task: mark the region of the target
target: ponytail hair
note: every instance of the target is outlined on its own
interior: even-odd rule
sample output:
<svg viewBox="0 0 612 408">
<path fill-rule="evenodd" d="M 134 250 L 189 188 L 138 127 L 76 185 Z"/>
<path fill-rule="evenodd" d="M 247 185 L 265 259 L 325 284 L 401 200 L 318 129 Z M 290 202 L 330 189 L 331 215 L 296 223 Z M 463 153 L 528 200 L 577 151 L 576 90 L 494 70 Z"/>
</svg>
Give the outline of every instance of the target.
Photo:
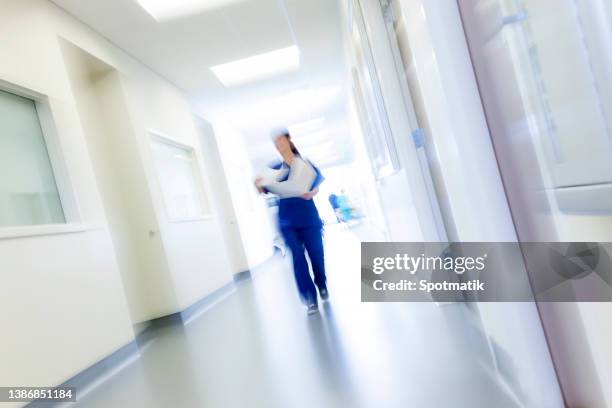
<svg viewBox="0 0 612 408">
<path fill-rule="evenodd" d="M 297 148 L 293 142 L 292 142 L 290 133 L 289 132 L 285 132 L 282 136 L 286 137 L 289 143 L 291 151 L 296 155 L 300 157 L 302 157 L 301 156 Z"/>
</svg>

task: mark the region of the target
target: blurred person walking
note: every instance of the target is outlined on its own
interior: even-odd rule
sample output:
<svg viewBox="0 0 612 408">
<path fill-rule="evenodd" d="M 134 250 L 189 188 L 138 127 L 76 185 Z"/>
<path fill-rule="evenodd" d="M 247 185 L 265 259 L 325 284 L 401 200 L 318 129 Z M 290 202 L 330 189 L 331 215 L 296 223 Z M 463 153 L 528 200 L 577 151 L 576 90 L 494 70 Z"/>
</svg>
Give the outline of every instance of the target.
<svg viewBox="0 0 612 408">
<path fill-rule="evenodd" d="M 323 240 L 322 233 L 323 224 L 315 204 L 312 198 L 319 192 L 318 186 L 324 179 L 318 168 L 308 162 L 314 169 L 316 173 L 316 177 L 308 192 L 299 197 L 280 198 L 278 216 L 280 229 L 284 239 L 292 254 L 294 276 L 301 299 L 307 306 L 308 315 L 318 313 L 318 307 L 316 287 L 322 300 L 326 301 L 329 296 L 326 281 Z M 271 167 L 276 170 L 284 169 L 288 171 L 286 176 L 278 182 L 286 181 L 289 177 L 289 172 L 293 163 L 297 159 L 304 160 L 291 140 L 291 135 L 287 132 L 279 135 L 274 138 L 275 145 L 283 160 Z M 261 179 L 256 179 L 255 184 L 260 192 L 265 193 L 269 192 L 261 184 Z M 314 277 L 314 284 L 310 273 L 308 263 L 306 259 L 306 251 L 310 260 Z"/>
<path fill-rule="evenodd" d="M 338 196 L 334 193 L 333 192 L 329 195 L 328 200 L 333 210 L 338 223 L 342 222 L 341 221 L 339 214 L 340 210 L 338 204 Z"/>
</svg>

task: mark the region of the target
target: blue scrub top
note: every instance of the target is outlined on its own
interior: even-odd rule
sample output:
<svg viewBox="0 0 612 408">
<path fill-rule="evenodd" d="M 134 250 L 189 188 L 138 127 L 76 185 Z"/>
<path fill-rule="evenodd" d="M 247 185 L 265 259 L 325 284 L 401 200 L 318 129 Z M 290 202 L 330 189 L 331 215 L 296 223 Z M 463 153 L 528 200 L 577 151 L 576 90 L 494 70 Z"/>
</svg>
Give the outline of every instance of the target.
<svg viewBox="0 0 612 408">
<path fill-rule="evenodd" d="M 279 226 L 281 229 L 286 228 L 322 227 L 323 224 L 313 199 L 307 200 L 300 197 L 292 197 L 290 198 L 281 198 L 279 201 Z M 311 187 L 311 190 L 318 186 L 324 179 L 319 169 L 313 165 L 316 172 L 317 176 Z M 270 167 L 276 170 L 290 167 L 284 162 L 280 162 Z M 289 173 L 285 178 L 278 181 L 287 181 Z"/>
</svg>

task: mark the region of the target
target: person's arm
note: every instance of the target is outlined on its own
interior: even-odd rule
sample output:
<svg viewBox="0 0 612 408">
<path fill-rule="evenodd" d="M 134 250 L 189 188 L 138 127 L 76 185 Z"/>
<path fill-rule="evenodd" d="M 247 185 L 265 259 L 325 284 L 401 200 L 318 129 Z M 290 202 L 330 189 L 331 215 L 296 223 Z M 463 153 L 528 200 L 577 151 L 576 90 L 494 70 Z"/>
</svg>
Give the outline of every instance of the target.
<svg viewBox="0 0 612 408">
<path fill-rule="evenodd" d="M 302 195 L 301 198 L 308 200 L 312 199 L 319 191 L 319 189 L 320 188 L 316 187 L 315 188 L 308 192 Z"/>
<path fill-rule="evenodd" d="M 259 177 L 254 180 L 254 184 L 259 193 L 264 194 L 262 193 L 267 193 L 267 191 L 261 184 L 262 179 L 263 178 Z"/>
<path fill-rule="evenodd" d="M 308 161 L 308 163 L 312 166 L 316 173 L 316 176 L 311 189 L 310 191 L 302 195 L 301 198 L 308 200 L 313 198 L 319 191 L 319 186 L 325 179 L 322 174 L 321 172 L 312 162 Z"/>
<path fill-rule="evenodd" d="M 262 185 L 264 179 L 261 175 L 254 180 L 254 184 L 257 190 L 260 194 L 266 194 L 270 192 L 267 188 Z M 275 170 L 279 170 L 283 167 L 283 163 L 281 162 L 277 162 L 279 163 L 272 163 L 269 167 L 270 169 Z"/>
</svg>

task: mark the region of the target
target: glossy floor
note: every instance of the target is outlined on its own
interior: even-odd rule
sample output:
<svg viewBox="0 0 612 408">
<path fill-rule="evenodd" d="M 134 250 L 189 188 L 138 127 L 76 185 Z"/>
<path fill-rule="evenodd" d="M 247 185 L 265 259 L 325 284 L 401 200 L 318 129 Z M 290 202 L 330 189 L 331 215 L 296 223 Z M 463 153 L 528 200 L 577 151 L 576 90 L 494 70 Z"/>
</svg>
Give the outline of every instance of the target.
<svg viewBox="0 0 612 408">
<path fill-rule="evenodd" d="M 304 307 L 299 303 L 288 259 L 277 257 L 254 272 L 252 279 L 238 284 L 233 292 L 183 325 L 173 325 L 156 330 L 153 337 L 140 345 L 140 356 L 79 398 L 79 407 L 349 407 L 440 407 L 517 407 L 492 374 L 488 347 L 470 310 L 465 305 L 405 304 L 400 303 L 374 304 L 361 303 L 359 296 L 359 241 L 347 231 L 332 229 L 326 235 L 328 272 L 331 300 L 321 306 L 321 314 L 307 317 Z"/>
</svg>

